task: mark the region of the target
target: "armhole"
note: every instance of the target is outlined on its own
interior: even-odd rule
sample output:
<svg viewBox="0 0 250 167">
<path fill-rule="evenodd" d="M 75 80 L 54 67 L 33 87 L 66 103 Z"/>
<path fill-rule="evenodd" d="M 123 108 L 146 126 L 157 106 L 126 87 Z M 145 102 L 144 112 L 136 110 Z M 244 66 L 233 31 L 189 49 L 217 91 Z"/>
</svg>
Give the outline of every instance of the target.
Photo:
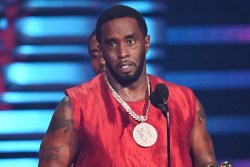
<svg viewBox="0 0 250 167">
<path fill-rule="evenodd" d="M 79 125 L 79 118 L 78 114 L 80 113 L 77 113 L 76 105 L 75 105 L 76 103 L 74 99 L 72 94 L 68 91 L 66 89 L 65 94 L 69 99 L 71 106 L 71 113 L 74 123 L 74 127 L 78 133 Z"/>
<path fill-rule="evenodd" d="M 196 104 L 197 98 L 194 93 L 195 92 L 191 91 L 192 93 L 192 112 L 193 124 L 195 121 L 197 112 L 196 114 L 197 111 L 196 110 Z"/>
<path fill-rule="evenodd" d="M 191 107 L 190 105 L 191 109 L 191 114 L 190 112 L 191 116 L 192 122 L 194 124 L 196 117 L 196 104 L 197 98 L 194 93 L 193 90 L 189 89 L 191 88 L 186 87 L 186 88 L 190 95 L 189 96 L 191 103 L 190 102 Z"/>
</svg>

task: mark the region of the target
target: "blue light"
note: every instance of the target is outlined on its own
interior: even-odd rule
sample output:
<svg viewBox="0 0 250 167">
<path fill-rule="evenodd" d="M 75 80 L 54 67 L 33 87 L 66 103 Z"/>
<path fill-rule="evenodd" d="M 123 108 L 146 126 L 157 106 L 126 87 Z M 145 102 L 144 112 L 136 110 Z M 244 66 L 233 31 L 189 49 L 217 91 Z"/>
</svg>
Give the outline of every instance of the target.
<svg viewBox="0 0 250 167">
<path fill-rule="evenodd" d="M 194 89 L 229 89 L 227 88 L 234 89 L 239 89 L 250 88 L 250 71 L 201 71 L 187 72 L 181 71 L 183 72 L 166 72 L 164 76 L 165 79 L 172 82 L 183 85 L 188 86 Z"/>
<path fill-rule="evenodd" d="M 23 140 L 21 141 L 0 141 L 0 153 L 7 152 L 37 152 L 39 151 L 40 143 L 41 145 L 41 140 L 31 140 L 29 141 Z"/>
<path fill-rule="evenodd" d="M 157 2 L 143 1 L 123 1 L 118 4 L 120 4 L 124 5 L 129 6 L 137 10 L 141 13 L 149 13 L 157 11 L 159 12 L 159 11 L 163 12 L 165 8 L 165 4 L 164 4 L 160 2 L 159 2 L 155 3 Z"/>
<path fill-rule="evenodd" d="M 37 167 L 38 165 L 38 159 L 36 158 L 12 158 L 14 159 L 10 158 L 12 159 L 0 159 L 0 166 L 3 167 Z"/>
<path fill-rule="evenodd" d="M 6 18 L 1 18 L 0 21 L 0 30 L 2 30 L 7 29 L 8 25 L 8 22 Z"/>
<path fill-rule="evenodd" d="M 162 74 L 162 69 L 158 67 L 159 66 L 154 64 L 148 63 L 147 64 L 147 69 L 146 70 L 147 74 L 155 75 L 158 76 Z"/>
<path fill-rule="evenodd" d="M 88 6 L 92 6 L 90 5 L 97 3 L 90 0 L 88 1 L 89 0 L 79 1 L 80 0 L 76 1 L 50 1 L 48 4 L 46 0 L 44 1 L 34 0 L 36 1 L 32 0 L 30 0 L 26 2 L 26 6 L 33 8 L 45 7 L 48 8 L 53 8 L 57 7 L 55 8 L 66 7 L 64 6 L 69 7 L 76 7 L 83 6 L 81 7 Z"/>
<path fill-rule="evenodd" d="M 156 60 L 156 61 L 163 57 L 167 58 L 166 57 L 166 54 L 164 50 L 165 49 L 160 48 L 150 47 L 150 48 L 146 56 L 146 59 L 147 61 L 152 60 Z M 156 67 L 159 68 L 159 67 L 160 66 Z"/>
<path fill-rule="evenodd" d="M 65 96 L 64 93 L 65 92 L 5 92 L 1 94 L 0 95 L 0 101 L 1 101 L 5 103 L 21 103 L 19 104 L 26 103 L 33 103 L 40 102 L 38 103 L 47 102 L 58 102 Z"/>
<path fill-rule="evenodd" d="M 84 53 L 88 53 L 87 51 L 87 47 L 74 45 L 75 46 L 69 45 L 39 45 L 41 46 L 33 45 L 24 45 L 16 47 L 16 52 L 18 52 L 20 54 L 33 54 L 31 55 L 42 54 L 44 55 L 49 54 L 54 54 L 58 55 L 63 54 L 82 54 L 83 56 L 88 54 L 84 54 Z"/>
<path fill-rule="evenodd" d="M 55 84 L 65 84 L 76 85 L 86 81 L 90 79 L 95 75 L 90 64 L 91 63 L 56 63 L 52 62 L 54 63 L 13 63 L 7 66 L 6 66 L 4 71 L 6 76 L 6 80 L 10 83 L 14 84 L 15 85 L 32 85 Z M 86 71 L 90 71 L 87 74 Z"/>
<path fill-rule="evenodd" d="M 250 27 L 249 25 L 237 26 L 232 25 L 230 26 L 183 26 L 167 27 L 165 31 L 166 33 L 165 35 L 166 43 L 171 44 L 205 44 L 214 43 L 212 44 L 219 43 L 249 43 L 250 41 Z"/>
<path fill-rule="evenodd" d="M 145 20 L 147 24 L 148 28 L 148 34 L 150 35 L 150 39 L 151 45 L 154 44 L 163 44 L 165 40 L 165 36 L 163 35 L 165 31 L 164 26 L 165 28 L 165 24 L 164 19 L 162 19 L 156 18 L 158 19 L 151 17 L 145 17 Z"/>
<path fill-rule="evenodd" d="M 250 115 L 248 116 L 208 116 L 207 119 L 207 128 L 210 133 L 214 135 L 219 134 L 219 135 L 230 134 L 250 134 L 250 130 L 249 132 L 250 126 Z"/>
<path fill-rule="evenodd" d="M 38 133 L 45 133 L 47 129 L 53 113 L 53 110 L 13 110 L 15 111 L 9 110 L 11 111 L 1 111 L 0 114 L 0 124 L 1 122 L 0 130 L 0 134 L 13 134 Z"/>
<path fill-rule="evenodd" d="M 91 32 L 89 28 L 85 28 L 88 27 L 95 27 L 96 22 L 96 18 L 95 17 L 87 16 L 55 16 L 53 17 L 22 17 L 21 19 L 17 20 L 16 26 L 18 31 L 23 35 L 27 37 L 61 37 L 59 36 L 63 37 L 67 36 L 72 37 L 72 36 L 81 37 L 88 36 Z"/>
</svg>

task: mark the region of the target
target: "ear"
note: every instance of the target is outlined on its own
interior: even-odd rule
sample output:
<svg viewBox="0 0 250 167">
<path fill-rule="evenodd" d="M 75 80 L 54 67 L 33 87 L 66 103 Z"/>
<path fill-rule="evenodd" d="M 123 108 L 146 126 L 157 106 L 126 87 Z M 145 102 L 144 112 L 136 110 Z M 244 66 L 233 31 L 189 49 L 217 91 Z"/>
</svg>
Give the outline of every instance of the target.
<svg viewBox="0 0 250 167">
<path fill-rule="evenodd" d="M 103 61 L 104 59 L 102 52 L 102 49 L 99 43 L 96 45 L 102 56 L 101 57 Z"/>
<path fill-rule="evenodd" d="M 145 49 L 146 53 L 147 53 L 150 47 L 150 35 L 147 35 L 145 38 Z"/>
</svg>

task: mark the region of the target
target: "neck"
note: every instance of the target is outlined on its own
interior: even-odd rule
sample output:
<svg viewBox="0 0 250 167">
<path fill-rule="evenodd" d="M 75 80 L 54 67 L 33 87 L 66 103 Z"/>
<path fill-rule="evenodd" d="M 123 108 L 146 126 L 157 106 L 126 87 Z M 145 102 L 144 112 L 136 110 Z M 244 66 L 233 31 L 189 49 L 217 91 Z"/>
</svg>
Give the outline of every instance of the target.
<svg viewBox="0 0 250 167">
<path fill-rule="evenodd" d="M 114 90 L 124 101 L 131 102 L 135 102 L 144 100 L 149 98 L 148 93 L 147 75 L 146 74 L 142 74 L 138 80 L 131 84 L 125 87 L 120 84 L 114 80 L 111 76 L 107 76 L 107 79 L 109 83 Z"/>
</svg>

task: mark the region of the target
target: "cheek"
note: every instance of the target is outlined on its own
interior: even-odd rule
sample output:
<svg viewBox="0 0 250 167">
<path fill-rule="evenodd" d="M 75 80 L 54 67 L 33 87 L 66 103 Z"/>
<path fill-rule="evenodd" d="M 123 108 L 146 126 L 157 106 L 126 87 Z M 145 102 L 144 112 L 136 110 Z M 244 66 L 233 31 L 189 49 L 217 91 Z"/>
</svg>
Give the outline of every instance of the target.
<svg viewBox="0 0 250 167">
<path fill-rule="evenodd" d="M 98 61 L 96 60 L 92 60 L 91 62 L 92 66 L 96 68 L 98 65 Z"/>
<path fill-rule="evenodd" d="M 116 60 L 112 59 L 112 57 L 107 56 L 103 59 L 105 60 L 105 64 L 106 64 L 108 68 L 114 68 Z"/>
<path fill-rule="evenodd" d="M 110 63 L 116 61 L 117 57 L 115 53 L 113 52 L 105 52 L 104 54 L 103 52 L 103 57 L 105 61 L 105 62 L 109 62 Z"/>
<path fill-rule="evenodd" d="M 144 50 L 142 49 L 136 49 L 138 50 L 134 50 L 130 52 L 130 54 L 134 59 L 138 61 L 142 59 L 141 58 L 144 54 Z"/>
</svg>

